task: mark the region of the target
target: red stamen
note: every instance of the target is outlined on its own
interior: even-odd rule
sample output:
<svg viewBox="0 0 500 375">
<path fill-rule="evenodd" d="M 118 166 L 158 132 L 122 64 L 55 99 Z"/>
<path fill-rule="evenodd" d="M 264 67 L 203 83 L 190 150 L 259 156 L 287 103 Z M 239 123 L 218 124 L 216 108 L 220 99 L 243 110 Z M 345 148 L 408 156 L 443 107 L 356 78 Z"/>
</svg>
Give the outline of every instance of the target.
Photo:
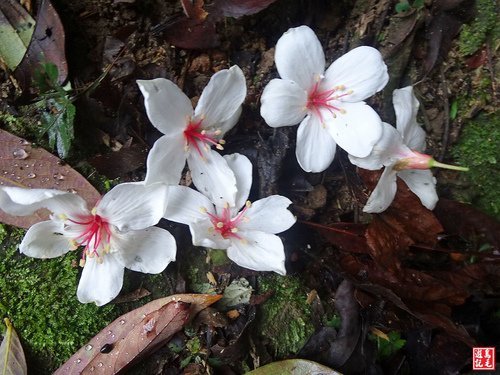
<svg viewBox="0 0 500 375">
<path fill-rule="evenodd" d="M 211 134 L 202 128 L 202 119 L 195 122 L 190 122 L 184 131 L 184 136 L 186 140 L 186 146 L 188 147 L 193 146 L 199 155 L 203 157 L 203 152 L 201 147 L 207 148 L 214 144 L 218 148 L 223 148 L 219 144 L 223 143 L 215 138 L 216 132 Z M 201 144 L 198 143 L 201 142 Z"/>
<path fill-rule="evenodd" d="M 229 207 L 225 207 L 221 215 L 219 216 L 212 214 L 208 212 L 207 213 L 213 225 L 214 230 L 218 232 L 224 239 L 232 238 L 243 239 L 237 234 L 238 226 L 244 218 L 244 214 L 250 206 L 248 203 L 234 218 L 231 218 L 231 212 Z"/>
<path fill-rule="evenodd" d="M 109 244 L 111 237 L 111 233 L 110 224 L 104 219 L 98 215 L 93 214 L 88 216 L 78 218 L 78 220 L 68 219 L 67 220 L 72 223 L 83 226 L 81 234 L 74 239 L 77 244 L 81 246 L 85 246 L 82 257 L 83 262 L 87 254 L 93 254 L 99 257 L 99 248 L 104 243 Z"/>
<path fill-rule="evenodd" d="M 317 80 L 309 94 L 307 104 L 307 108 L 313 112 L 323 123 L 323 117 L 320 110 L 324 109 L 328 110 L 334 117 L 336 116 L 335 111 L 343 113 L 343 109 L 335 105 L 331 104 L 331 101 L 334 101 L 351 94 L 353 91 L 348 91 L 343 93 L 339 93 L 346 90 L 343 86 L 336 87 L 332 89 L 324 91 L 320 91 L 320 84 L 321 80 Z"/>
</svg>

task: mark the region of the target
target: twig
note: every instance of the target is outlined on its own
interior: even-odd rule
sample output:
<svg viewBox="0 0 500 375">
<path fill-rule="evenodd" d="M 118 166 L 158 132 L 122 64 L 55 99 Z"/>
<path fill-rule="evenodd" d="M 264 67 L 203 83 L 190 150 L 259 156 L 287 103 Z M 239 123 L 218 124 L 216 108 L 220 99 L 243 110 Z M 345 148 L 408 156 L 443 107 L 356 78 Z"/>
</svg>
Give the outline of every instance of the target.
<svg viewBox="0 0 500 375">
<path fill-rule="evenodd" d="M 448 89 L 444 73 L 444 66 L 441 66 L 440 72 L 440 76 L 443 93 L 444 101 L 444 127 L 442 139 L 442 148 L 438 158 L 438 161 L 442 162 L 444 158 L 448 146 L 449 138 L 449 129 L 450 125 L 449 112 L 449 108 Z"/>
</svg>

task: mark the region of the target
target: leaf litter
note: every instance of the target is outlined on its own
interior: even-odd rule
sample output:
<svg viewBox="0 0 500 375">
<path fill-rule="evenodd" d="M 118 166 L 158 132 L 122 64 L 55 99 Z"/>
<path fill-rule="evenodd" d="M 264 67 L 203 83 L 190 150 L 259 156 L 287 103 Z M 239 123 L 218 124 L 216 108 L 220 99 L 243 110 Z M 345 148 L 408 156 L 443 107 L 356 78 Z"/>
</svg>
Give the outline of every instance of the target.
<svg viewBox="0 0 500 375">
<path fill-rule="evenodd" d="M 308 256 L 318 256 L 322 272 L 304 276 L 325 282 L 317 297 L 329 314 L 331 307 L 343 318 L 338 329 L 324 325 L 321 331 L 323 339 L 314 350 L 330 350 L 324 362 L 349 364 L 374 361 L 375 354 L 366 337 L 375 325 L 388 334 L 390 329 L 401 329 L 408 341 L 406 353 L 413 366 L 429 358 L 417 352 L 415 341 L 428 343 L 439 354 L 445 353 L 442 345 L 455 346 L 458 340 L 472 344 L 469 334 L 456 321 L 452 313 L 477 291 L 487 290 L 495 271 L 490 269 L 495 253 L 495 226 L 474 212 L 470 212 L 471 220 L 461 227 L 455 220 L 466 207 L 444 205 L 441 214 L 439 207 L 434 213 L 420 208 L 414 197 L 400 186 L 401 201 L 396 200 L 388 213 L 374 216 L 369 224 L 359 224 L 357 214 L 343 213 L 340 217 L 345 223 L 323 224 L 338 220 L 335 212 L 332 198 L 332 182 L 327 175 L 306 177 L 304 186 L 311 190 L 320 183 L 327 187 L 329 199 L 321 206 L 308 209 L 310 215 L 317 223 L 306 223 L 325 237 L 327 245 L 334 249 L 332 258 L 317 253 L 312 240 L 313 251 L 308 250 Z M 248 305 L 235 306 L 222 317 L 212 316 L 221 308 L 203 311 L 205 315 L 198 327 L 208 339 L 201 343 L 212 349 L 213 358 L 231 363 L 250 355 L 258 365 L 276 359 L 254 347 L 265 347 L 261 337 L 249 333 L 249 326 L 260 314 L 253 304 L 264 303 L 274 295 L 271 290 L 262 295 L 252 296 Z M 391 56 L 398 58 L 421 54 L 432 75 L 432 69 L 447 52 L 446 38 L 453 39 L 452 33 L 433 33 L 423 49 L 420 34 L 424 27 L 453 26 L 456 20 L 439 16 L 444 12 L 453 19 L 455 2 L 434 2 L 431 14 L 428 6 L 390 17 L 399 19 L 387 33 Z M 206 2 L 184 1 L 186 17 L 179 12 L 174 19 L 164 19 L 162 35 L 176 47 L 201 49 L 227 43 L 227 35 L 231 33 L 231 23 L 223 23 L 220 9 L 215 11 L 210 7 L 225 3 L 234 6 L 234 1 Z M 259 195 L 280 192 L 286 181 L 301 178 L 288 164 L 289 148 L 293 149 L 293 140 L 284 128 L 274 132 L 262 130 L 245 150 L 258 164 L 257 170 Z M 123 74 L 117 74 L 112 83 L 102 81 L 104 96 L 114 97 L 116 87 L 132 88 L 130 81 L 150 71 L 185 80 L 189 90 L 196 92 L 196 83 L 189 87 L 191 79 L 203 82 L 203 75 L 222 66 L 230 59 L 241 59 L 258 65 L 260 49 L 255 48 L 257 56 L 242 56 L 240 51 L 210 53 L 208 68 L 203 74 L 191 69 L 178 73 L 165 73 L 166 68 L 144 68 L 146 60 L 134 59 L 134 69 L 123 69 Z M 364 21 L 363 41 L 376 40 L 378 27 L 393 9 L 381 10 L 377 8 L 371 20 Z M 226 285 L 245 275 L 256 290 L 252 277 L 235 268 L 226 267 L 215 270 Z M 353 40 L 340 42 L 333 37 L 338 30 L 333 30 L 323 36 L 331 37 L 330 54 L 358 42 Z M 184 52 L 180 48 L 166 53 L 166 67 L 175 69 Z M 136 334 L 147 334 L 158 317 L 149 315 Z M 290 257 L 291 272 L 307 272 L 309 267 Z M 322 17 L 311 11 L 316 5 L 304 10 L 308 21 L 320 23 Z M 392 78 L 399 83 L 408 64 L 408 59 L 400 63 L 401 71 Z M 114 162 L 112 157 L 102 170 L 111 177 Z M 108 354 L 115 348 L 106 343 L 99 348 L 101 354 Z M 25 149 L 16 153 L 17 160 L 30 160 Z M 292 244 L 293 254 L 307 252 L 298 244 Z M 135 167 L 131 165 L 130 170 L 117 168 L 117 175 L 135 172 Z M 127 11 L 133 2 L 114 2 Z M 245 8 L 265 1 L 237 3 Z M 238 8 L 225 12 L 226 16 L 237 17 Z M 264 40 L 263 54 L 269 52 L 270 40 Z M 325 297 L 325 288 L 328 296 L 339 296 L 335 304 Z M 184 342 L 191 341 L 180 330 L 177 335 Z M 339 281 L 338 268 L 350 283 Z M 269 79 L 273 69 L 266 69 L 264 79 Z M 123 131 L 132 133 L 138 129 L 125 126 Z M 128 33 L 127 49 L 135 36 Z M 257 79 L 253 91 L 258 92 L 261 85 Z M 254 105 L 258 97 L 247 104 L 246 111 Z M 112 108 L 101 103 L 102 113 Z M 384 319 L 384 314 L 398 318 L 391 321 Z M 132 155 L 136 165 L 140 164 L 140 157 Z M 359 351 L 366 353 L 366 359 L 358 358 Z M 193 368 L 203 369 L 203 365 L 191 363 Z M 287 12 L 285 16 L 300 22 L 292 15 Z M 321 220 L 321 215 L 332 215 L 326 220 Z M 349 345 L 339 345 L 350 337 Z M 141 139 L 143 133 L 134 135 L 134 139 Z M 295 194 L 299 196 L 304 192 L 296 188 Z M 253 23 L 248 34 L 255 33 Z M 450 3 L 445 7 L 437 7 L 441 3 Z M 247 136 L 244 131 L 234 136 Z M 364 183 L 370 188 L 370 182 L 365 178 Z M 341 349 L 334 355 L 333 347 Z M 251 15 L 252 8 L 243 11 Z M 465 362 L 453 358 L 456 364 Z M 82 18 L 93 16 L 82 13 Z M 163 313 L 170 309 L 165 304 Z M 155 58 L 162 59 L 161 52 Z"/>
</svg>

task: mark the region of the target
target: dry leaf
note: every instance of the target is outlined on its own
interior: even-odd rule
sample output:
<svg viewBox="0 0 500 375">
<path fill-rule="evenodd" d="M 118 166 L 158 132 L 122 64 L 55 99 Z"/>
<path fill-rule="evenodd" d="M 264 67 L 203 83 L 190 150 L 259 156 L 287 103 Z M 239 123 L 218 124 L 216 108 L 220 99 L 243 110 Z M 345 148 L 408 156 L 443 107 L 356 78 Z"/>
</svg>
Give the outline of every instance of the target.
<svg viewBox="0 0 500 375">
<path fill-rule="evenodd" d="M 155 300 L 118 318 L 101 331 L 56 371 L 54 375 L 88 373 L 114 374 L 130 363 L 138 355 L 149 354 L 168 339 L 176 332 L 182 328 L 186 321 L 193 317 L 202 310 L 220 299 L 222 295 L 188 294 L 179 294 Z M 89 370 L 94 366 L 94 371 Z"/>
<path fill-rule="evenodd" d="M 0 186 L 16 186 L 21 187 L 55 189 L 77 193 L 87 202 L 90 207 L 94 206 L 101 196 L 97 190 L 80 174 L 55 156 L 43 149 L 33 147 L 29 142 L 0 129 Z M 0 210 L 0 222 L 20 227 L 27 228 L 36 223 L 48 219 L 47 211 L 38 211 L 32 215 L 24 217 L 8 215 Z"/>
<path fill-rule="evenodd" d="M 15 71 L 15 76 L 24 88 L 29 87 L 31 83 L 31 79 L 35 70 L 39 68 L 39 63 L 50 62 L 56 65 L 58 69 L 58 81 L 61 85 L 66 80 L 68 73 L 68 68 L 65 53 L 65 33 L 60 19 L 55 9 L 49 0 L 41 0 L 39 4 L 36 20 L 36 24 L 34 32 L 26 53 L 23 59 Z"/>
<path fill-rule="evenodd" d="M 0 345 L 0 374 L 5 375 L 22 375 L 27 374 L 27 366 L 23 350 L 19 338 L 10 321 L 6 317 L 4 320 L 7 327 L 6 333 Z"/>
</svg>

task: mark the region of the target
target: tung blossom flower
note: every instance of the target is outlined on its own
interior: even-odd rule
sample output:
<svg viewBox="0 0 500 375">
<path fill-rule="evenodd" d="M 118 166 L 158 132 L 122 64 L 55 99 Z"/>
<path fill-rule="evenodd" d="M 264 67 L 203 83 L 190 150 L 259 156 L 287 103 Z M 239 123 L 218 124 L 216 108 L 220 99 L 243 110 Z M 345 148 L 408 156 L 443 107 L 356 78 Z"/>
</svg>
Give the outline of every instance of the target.
<svg viewBox="0 0 500 375">
<path fill-rule="evenodd" d="M 229 203 L 233 205 L 236 192 L 236 181 L 234 175 L 221 155 L 210 148 L 223 149 L 224 140 L 220 138 L 235 125 L 241 113 L 241 106 L 246 95 L 246 80 L 239 66 L 234 66 L 229 69 L 219 71 L 213 76 L 203 91 L 194 111 L 190 99 L 171 81 L 161 78 L 150 80 L 137 80 L 138 85 L 145 98 L 145 107 L 151 123 L 165 135 L 156 141 L 148 156 L 146 183 L 161 182 L 168 184 L 178 184 L 186 161 L 191 171 L 193 182 L 199 190 L 208 195 L 215 201 L 221 199 L 212 193 L 223 189 Z"/>
<path fill-rule="evenodd" d="M 387 69 L 380 54 L 375 48 L 364 46 L 356 48 L 334 61 L 325 72 L 325 56 L 319 40 L 311 29 L 305 25 L 287 30 L 277 42 L 275 56 L 276 65 L 281 79 L 274 79 L 266 86 L 262 95 L 261 115 L 269 126 L 276 127 L 300 124 L 297 135 L 296 157 L 303 170 L 310 172 L 320 172 L 326 169 L 334 159 L 337 144 L 349 153 L 358 157 L 366 157 L 382 134 L 381 121 L 376 112 L 362 101 L 382 89 L 388 81 Z"/>
<path fill-rule="evenodd" d="M 451 166 L 437 162 L 433 157 L 422 153 L 425 148 L 425 133 L 416 120 L 419 104 L 418 99 L 414 96 L 412 85 L 401 89 L 393 90 L 393 103 L 396 115 L 397 129 L 387 123 L 383 123 L 383 132 L 381 138 L 374 147 L 372 152 L 368 157 L 360 158 L 349 155 L 350 161 L 363 169 L 376 170 L 386 166 L 377 184 L 363 210 L 364 212 L 377 213 L 385 211 L 393 201 L 397 190 L 396 180 L 398 175 L 404 181 L 410 190 L 418 196 L 422 204 L 427 208 L 433 210 L 438 200 L 435 186 L 437 181 L 428 168 L 439 167 L 464 171 L 468 168 Z"/>
<path fill-rule="evenodd" d="M 117 186 L 107 193 L 92 210 L 88 210 L 86 203 L 79 195 L 57 190 L 45 189 L 27 189 L 15 187 L 0 187 L 0 208 L 11 215 L 23 216 L 31 214 L 42 207 L 51 211 L 50 220 L 37 223 L 28 230 L 19 247 L 20 252 L 35 258 L 52 258 L 63 255 L 69 251 L 84 247 L 81 263 L 83 270 L 77 292 L 78 300 L 83 303 L 94 302 L 99 306 L 106 304 L 118 295 L 122 287 L 124 268 L 146 273 L 161 273 L 176 257 L 176 244 L 174 238 L 168 231 L 153 226 L 161 219 L 165 210 L 167 186 L 158 183 L 147 186 L 135 183 L 125 183 Z"/>
<path fill-rule="evenodd" d="M 218 249 L 227 249 L 227 254 L 230 259 L 242 267 L 258 271 L 273 271 L 284 275 L 286 271 L 284 266 L 285 258 L 283 243 L 276 234 L 286 230 L 294 224 L 296 219 L 287 208 L 292 202 L 286 197 L 275 195 L 251 203 L 247 201 L 252 181 L 252 166 L 250 162 L 245 156 L 238 154 L 223 156 L 236 177 L 237 188 L 236 203 L 233 207 L 227 204 L 221 208 L 204 195 L 190 188 L 181 186 L 169 186 L 169 198 L 165 218 L 177 222 L 189 225 L 194 245 Z"/>
</svg>

